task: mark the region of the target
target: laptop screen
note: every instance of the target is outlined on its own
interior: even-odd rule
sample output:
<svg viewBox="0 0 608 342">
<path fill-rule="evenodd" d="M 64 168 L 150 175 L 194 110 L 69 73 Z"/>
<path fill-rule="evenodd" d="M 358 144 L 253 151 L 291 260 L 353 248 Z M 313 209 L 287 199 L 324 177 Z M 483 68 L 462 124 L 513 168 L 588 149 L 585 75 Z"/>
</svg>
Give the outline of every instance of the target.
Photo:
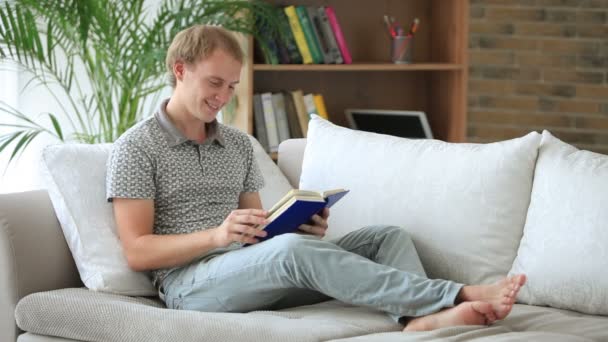
<svg viewBox="0 0 608 342">
<path fill-rule="evenodd" d="M 423 112 L 391 111 L 378 111 L 348 110 L 347 115 L 352 128 L 364 131 L 390 135 L 407 138 L 432 138 L 426 117 Z"/>
</svg>

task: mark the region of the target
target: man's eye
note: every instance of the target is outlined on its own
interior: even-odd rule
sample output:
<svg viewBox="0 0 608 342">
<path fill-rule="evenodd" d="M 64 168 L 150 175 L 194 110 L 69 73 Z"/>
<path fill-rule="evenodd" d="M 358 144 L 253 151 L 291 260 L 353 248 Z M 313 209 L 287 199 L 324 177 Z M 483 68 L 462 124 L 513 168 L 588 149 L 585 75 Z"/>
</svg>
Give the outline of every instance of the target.
<svg viewBox="0 0 608 342">
<path fill-rule="evenodd" d="M 220 87 L 221 85 L 221 83 L 219 82 L 210 81 L 210 84 L 215 87 Z"/>
</svg>

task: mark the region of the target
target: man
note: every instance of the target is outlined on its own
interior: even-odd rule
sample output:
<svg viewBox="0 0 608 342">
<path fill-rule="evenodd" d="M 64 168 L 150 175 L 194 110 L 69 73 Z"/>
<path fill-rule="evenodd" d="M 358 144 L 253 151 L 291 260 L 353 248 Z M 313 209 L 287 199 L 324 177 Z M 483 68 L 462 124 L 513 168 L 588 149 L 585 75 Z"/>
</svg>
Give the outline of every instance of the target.
<svg viewBox="0 0 608 342">
<path fill-rule="evenodd" d="M 370 227 L 361 229 L 332 242 L 321 240 L 327 228 L 328 209 L 314 216 L 310 223 L 299 227 L 302 234 L 285 234 L 258 244 L 257 238 L 267 234 L 253 227 L 266 222 L 267 211 L 263 210 L 258 191 L 264 184 L 246 134 L 216 122 L 217 113 L 230 99 L 239 80 L 244 57 L 238 42 L 226 31 L 217 27 L 198 25 L 177 34 L 169 49 L 166 62 L 173 88 L 172 98 L 163 101 L 156 115 L 136 125 L 117 140 L 108 166 L 107 197 L 112 201 L 119 234 L 129 266 L 136 271 L 152 271 L 154 283 L 168 308 L 223 312 L 244 312 L 257 309 L 275 309 L 319 302 L 332 297 L 349 303 L 377 308 L 407 321 L 406 330 L 428 330 L 446 326 L 468 324 L 488 324 L 508 316 L 520 287 L 526 282 L 523 275 L 506 278 L 496 284 L 483 286 L 466 286 L 449 281 L 427 279 L 411 239 L 404 230 L 396 227 Z M 245 242 L 253 246 L 242 247 Z"/>
</svg>

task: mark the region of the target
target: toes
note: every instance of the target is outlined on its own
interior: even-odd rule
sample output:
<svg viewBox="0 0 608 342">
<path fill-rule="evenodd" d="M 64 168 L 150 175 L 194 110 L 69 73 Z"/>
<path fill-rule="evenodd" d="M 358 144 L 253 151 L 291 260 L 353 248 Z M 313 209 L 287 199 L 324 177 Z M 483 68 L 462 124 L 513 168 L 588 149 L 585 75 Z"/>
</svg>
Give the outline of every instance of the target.
<svg viewBox="0 0 608 342">
<path fill-rule="evenodd" d="M 484 315 L 484 316 L 490 313 L 494 314 L 493 309 L 491 304 L 486 302 L 476 301 L 478 302 L 471 302 L 471 306 L 475 311 Z"/>
<path fill-rule="evenodd" d="M 497 319 L 497 317 L 494 311 L 488 312 L 490 313 L 485 314 L 487 324 L 493 324 Z"/>
<path fill-rule="evenodd" d="M 514 304 L 515 300 L 515 298 L 511 297 L 507 297 L 503 298 L 503 299 L 501 304 L 507 305 L 512 304 Z"/>
<path fill-rule="evenodd" d="M 503 319 L 507 317 L 511 311 L 513 307 L 513 305 L 509 304 L 504 304 L 500 307 L 502 308 L 498 311 L 497 312 L 497 318 L 499 319 Z"/>
</svg>

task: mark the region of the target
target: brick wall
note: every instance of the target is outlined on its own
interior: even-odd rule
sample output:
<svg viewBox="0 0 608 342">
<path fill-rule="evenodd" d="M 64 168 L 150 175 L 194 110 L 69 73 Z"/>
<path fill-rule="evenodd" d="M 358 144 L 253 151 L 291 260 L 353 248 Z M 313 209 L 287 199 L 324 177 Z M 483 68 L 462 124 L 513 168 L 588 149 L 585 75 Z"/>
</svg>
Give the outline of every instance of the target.
<svg viewBox="0 0 608 342">
<path fill-rule="evenodd" d="M 470 0 L 470 22 L 468 132 L 470 142 L 489 142 L 525 135 L 528 131 L 547 129 L 562 140 L 582 148 L 608 154 L 608 0 Z"/>
</svg>

